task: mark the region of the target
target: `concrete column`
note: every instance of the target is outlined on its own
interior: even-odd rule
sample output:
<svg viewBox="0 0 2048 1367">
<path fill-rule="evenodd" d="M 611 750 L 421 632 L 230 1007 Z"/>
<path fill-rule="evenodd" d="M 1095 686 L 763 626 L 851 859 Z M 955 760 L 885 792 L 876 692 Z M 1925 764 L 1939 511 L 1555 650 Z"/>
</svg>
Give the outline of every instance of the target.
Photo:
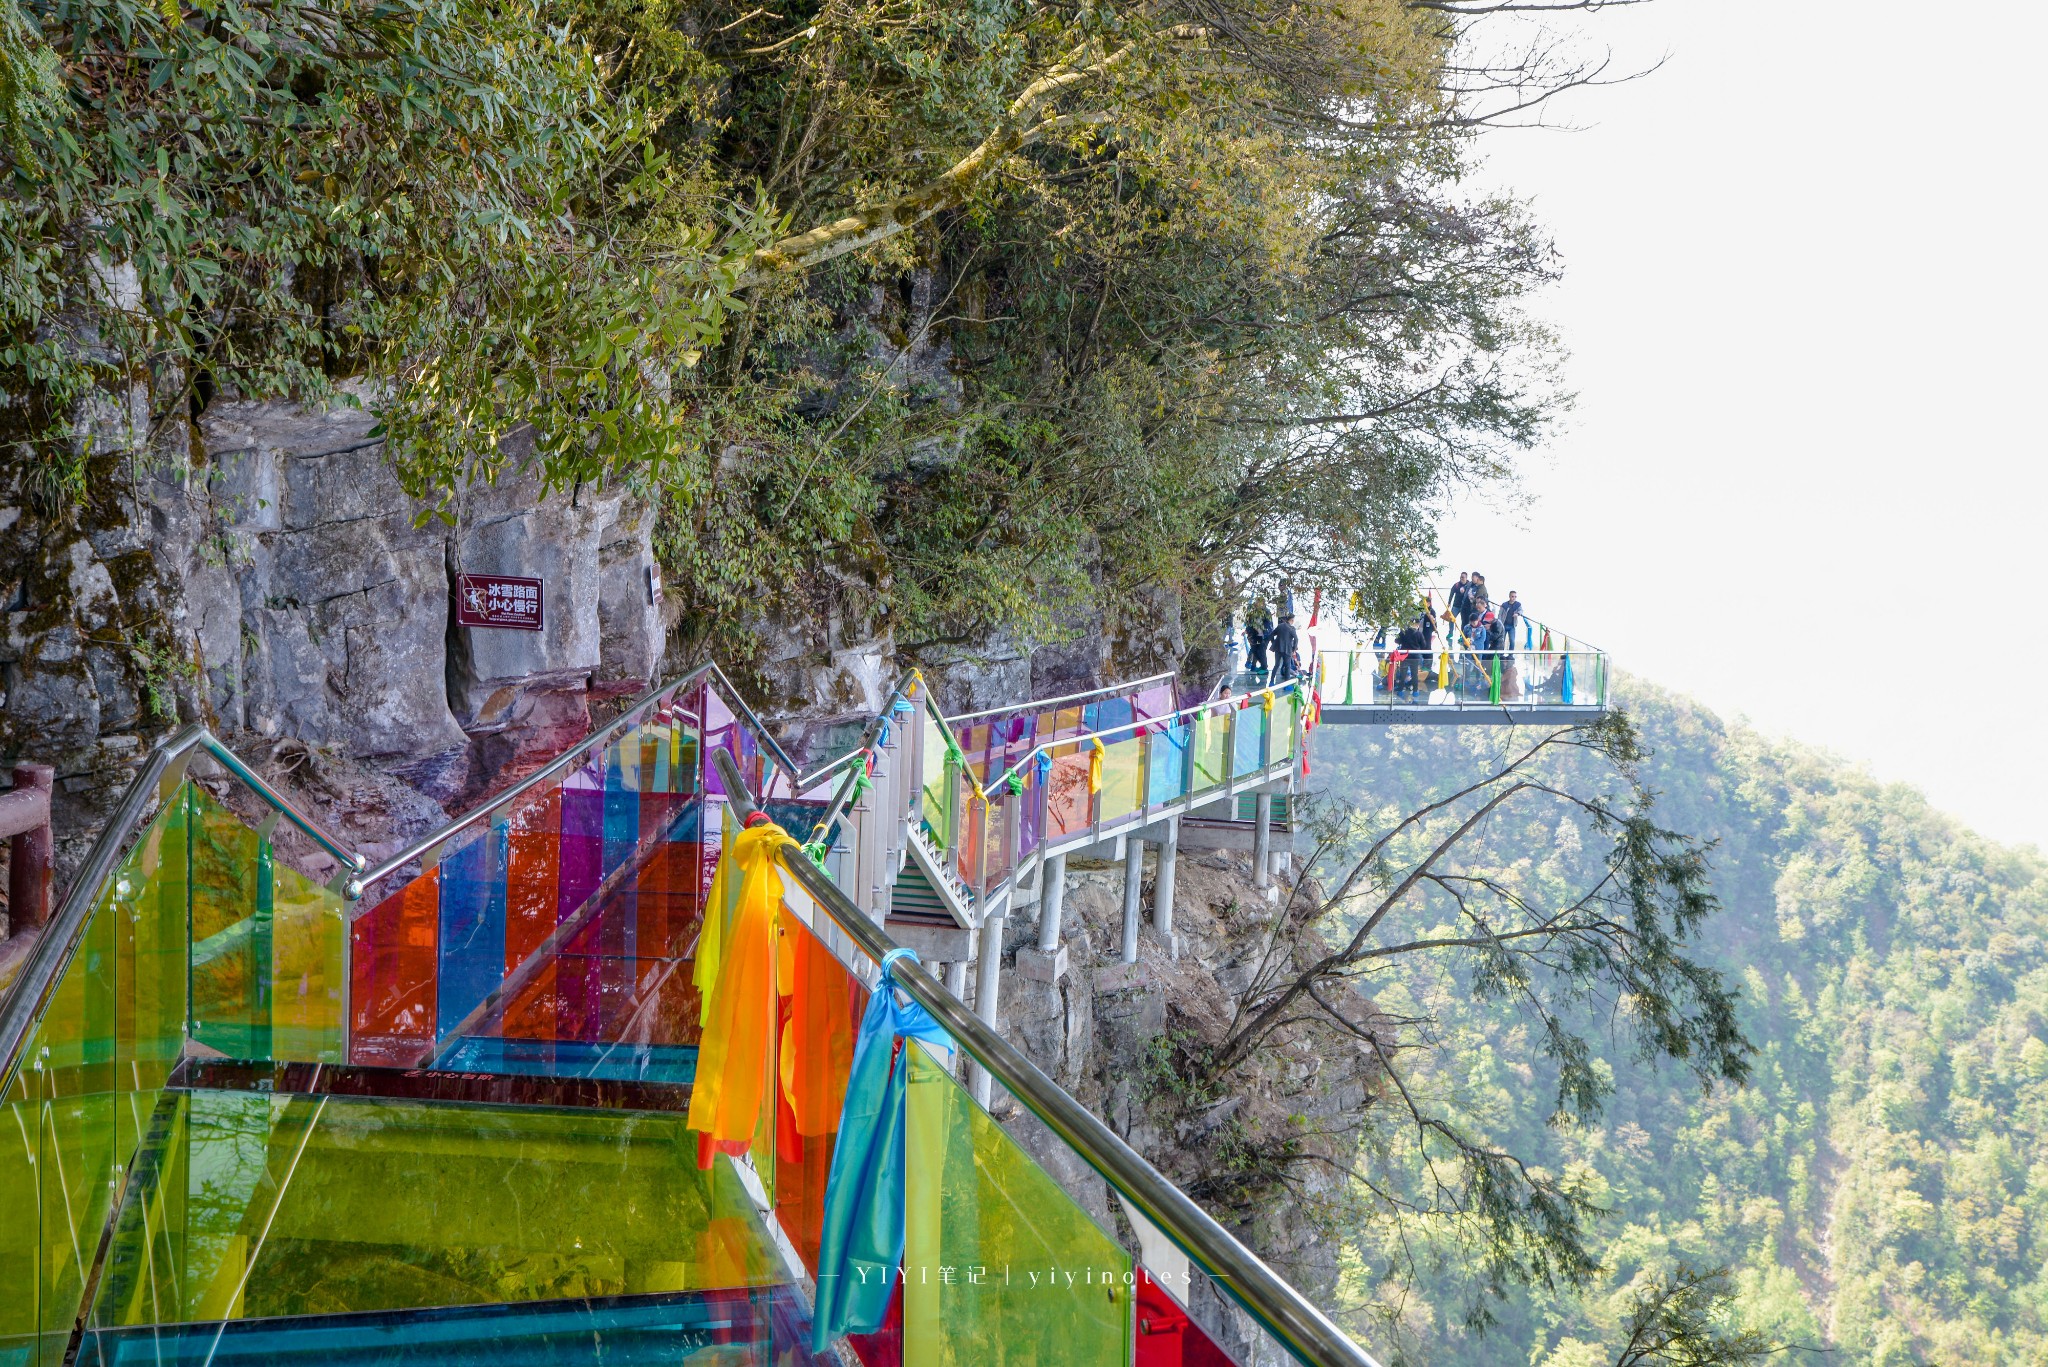
<svg viewBox="0 0 2048 1367">
<path fill-rule="evenodd" d="M 1059 949 L 1064 898 L 1066 867 L 1066 854 L 1047 856 L 1041 863 L 1039 877 L 1040 926 L 1037 946 L 1041 953 L 1051 954 Z"/>
<path fill-rule="evenodd" d="M 990 915 L 983 921 L 977 950 L 978 966 L 975 1014 L 993 1030 L 998 1029 L 999 985 L 1005 918 L 1000 915 Z M 976 1101 L 985 1108 L 991 1103 L 992 1076 L 978 1064 L 972 1068 L 971 1088 Z"/>
<path fill-rule="evenodd" d="M 967 961 L 952 961 L 944 964 L 944 983 L 949 992 L 964 1003 L 966 999 L 967 985 Z"/>
<path fill-rule="evenodd" d="M 1271 882 L 1271 840 L 1272 798 L 1270 792 L 1261 791 L 1255 794 L 1254 811 L 1254 848 L 1253 853 L 1255 885 L 1260 888 L 1269 887 Z"/>
<path fill-rule="evenodd" d="M 1145 841 L 1127 837 L 1123 908 L 1122 962 L 1135 963 L 1138 959 L 1138 943 Z"/>
<path fill-rule="evenodd" d="M 1155 931 L 1169 952 L 1174 952 L 1173 909 L 1179 828 L 1179 816 L 1168 818 L 1166 838 L 1158 846 L 1153 917 Z"/>
</svg>

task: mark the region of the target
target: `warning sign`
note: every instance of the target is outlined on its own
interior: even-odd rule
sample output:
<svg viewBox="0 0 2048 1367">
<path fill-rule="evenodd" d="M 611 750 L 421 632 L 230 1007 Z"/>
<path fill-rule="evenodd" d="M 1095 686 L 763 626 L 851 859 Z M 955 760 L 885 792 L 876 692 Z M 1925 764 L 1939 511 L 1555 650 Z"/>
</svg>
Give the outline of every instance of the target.
<svg viewBox="0 0 2048 1367">
<path fill-rule="evenodd" d="M 543 602 L 542 581 L 536 578 L 462 573 L 457 577 L 457 624 L 466 627 L 500 628 L 540 631 L 543 623 Z"/>
</svg>

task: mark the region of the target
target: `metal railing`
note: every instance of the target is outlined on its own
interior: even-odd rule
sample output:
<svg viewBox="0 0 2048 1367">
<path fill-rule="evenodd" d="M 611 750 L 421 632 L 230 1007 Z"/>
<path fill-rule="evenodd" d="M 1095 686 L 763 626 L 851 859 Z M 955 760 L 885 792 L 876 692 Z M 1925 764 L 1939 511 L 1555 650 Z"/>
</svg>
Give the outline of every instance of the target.
<svg viewBox="0 0 2048 1367">
<path fill-rule="evenodd" d="M 1256 1321 L 1305 1362 L 1320 1367 L 1379 1367 L 1378 1363 L 1317 1308 L 1110 1129 L 961 1002 L 913 958 L 896 961 L 892 973 L 899 988 L 933 1015 L 965 1052 L 1207 1273 Z M 810 858 L 784 845 L 777 856 L 783 868 L 871 962 L 879 964 L 900 946 Z M 729 753 L 712 755 L 728 795 L 744 803 L 747 816 L 759 810 Z"/>
<path fill-rule="evenodd" d="M 774 754 L 775 759 L 793 776 L 800 774 L 797 766 L 715 664 L 706 663 L 675 680 L 651 688 L 632 703 L 624 712 L 583 740 L 516 783 L 349 880 L 342 892 L 352 902 L 359 902 L 369 887 L 510 806 L 526 793 L 566 773 L 642 723 L 652 708 L 698 682 L 715 681 L 724 686 L 724 694 Z M 816 774 L 795 779 L 803 787 L 830 772 L 841 760 L 822 767 Z"/>
<path fill-rule="evenodd" d="M 216 760 L 276 812 L 338 861 L 345 870 L 360 870 L 365 861 L 253 771 L 205 726 L 193 723 L 156 747 L 115 809 L 24 966 L 0 1002 L 0 1093 L 4 1093 L 18 1066 L 23 1046 L 48 1004 L 50 994 L 70 962 L 108 876 L 119 861 L 131 836 L 142 826 L 152 801 L 177 783 L 192 755 L 202 751 Z"/>
<path fill-rule="evenodd" d="M 953 725 L 982 721 L 992 717 L 1005 717 L 1081 704 L 1093 699 L 1111 698 L 1123 694 L 1139 692 L 1162 683 L 1171 682 L 1176 676 L 1171 670 L 1137 680 L 1115 684 L 1062 696 L 994 707 L 970 713 L 952 714 L 943 719 Z"/>
</svg>

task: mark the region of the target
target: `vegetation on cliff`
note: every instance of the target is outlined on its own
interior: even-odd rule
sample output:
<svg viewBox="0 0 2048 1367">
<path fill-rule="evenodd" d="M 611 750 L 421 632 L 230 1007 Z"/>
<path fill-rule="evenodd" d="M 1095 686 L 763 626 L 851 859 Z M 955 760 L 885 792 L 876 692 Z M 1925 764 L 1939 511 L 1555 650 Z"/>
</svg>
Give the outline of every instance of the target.
<svg viewBox="0 0 2048 1367">
<path fill-rule="evenodd" d="M 1488 61 L 1482 5 L 1413 0 L 1157 0 L 1121 6 L 988 0 L 809 0 L 792 8 L 662 0 L 218 0 L 0 0 L 7 52 L 0 79 L 0 385 L 12 398 L 1 437 L 37 454 L 58 498 L 83 469 L 80 402 L 108 395 L 88 440 L 140 451 L 185 445 L 189 419 L 216 395 L 324 397 L 340 377 L 367 377 L 410 487 L 452 515 L 473 483 L 530 460 L 558 484 L 623 479 L 662 493 L 670 584 L 697 647 L 742 654 L 742 621 L 778 595 L 826 579 L 893 618 L 912 651 L 1005 630 L 1042 631 L 1089 593 L 1110 604 L 1149 586 L 1213 605 L 1247 576 L 1284 574 L 1391 603 L 1432 548 L 1428 512 L 1450 486 L 1496 478 L 1556 411 L 1552 342 L 1516 305 L 1555 265 L 1520 208 L 1464 188 L 1470 130 L 1503 107 L 1522 107 L 1579 74 L 1541 56 Z"/>
</svg>

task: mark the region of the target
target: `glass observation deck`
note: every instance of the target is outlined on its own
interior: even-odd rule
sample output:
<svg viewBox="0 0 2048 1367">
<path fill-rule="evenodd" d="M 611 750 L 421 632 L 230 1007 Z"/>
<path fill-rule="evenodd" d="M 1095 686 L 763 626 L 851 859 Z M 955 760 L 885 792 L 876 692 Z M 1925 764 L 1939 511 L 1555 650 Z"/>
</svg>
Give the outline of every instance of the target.
<svg viewBox="0 0 2048 1367">
<path fill-rule="evenodd" d="M 1608 706 L 1609 666 L 1607 653 L 1530 616 L 1519 617 L 1508 639 L 1493 643 L 1465 630 L 1452 615 L 1439 609 L 1447 596 L 1439 590 L 1428 595 L 1435 632 L 1426 650 L 1401 650 L 1396 627 L 1375 631 L 1349 649 L 1319 649 L 1314 656 L 1313 679 L 1322 704 L 1321 721 L 1331 724 L 1404 722 L 1427 723 L 1568 723 L 1599 715 Z"/>
<path fill-rule="evenodd" d="M 891 941 L 840 885 L 876 861 L 845 798 L 876 748 L 803 775 L 711 669 L 646 696 L 590 742 L 380 867 L 345 849 L 197 727 L 158 748 L 0 1002 L 0 1367 L 66 1363 L 741 1363 L 1253 1365 L 1372 1362 L 1347 1337 L 912 962 L 894 965 L 896 987 L 938 1020 L 953 1047 L 904 1042 L 903 1257 L 882 1322 L 813 1353 L 813 1328 L 828 1185 L 856 1034 Z M 697 956 L 731 931 L 738 878 L 716 875 L 756 807 L 814 845 L 776 851 L 782 894 L 758 1027 L 766 1041 L 752 1136 L 715 1140 L 687 1124 L 708 1027 Z M 1037 1163 L 959 1079 L 971 1063 L 1035 1115 L 1085 1202 Z M 976 878 L 1019 848 L 952 838 Z M 344 868 L 324 886 L 291 865 L 316 845 Z M 925 823 L 982 821 L 933 799 Z M 1113 783 L 1098 760 L 1090 816 Z M 196 778 L 187 767 L 209 754 L 225 773 Z M 817 860 L 837 848 L 838 881 Z M 268 809 L 252 826 L 233 807 Z"/>
</svg>

